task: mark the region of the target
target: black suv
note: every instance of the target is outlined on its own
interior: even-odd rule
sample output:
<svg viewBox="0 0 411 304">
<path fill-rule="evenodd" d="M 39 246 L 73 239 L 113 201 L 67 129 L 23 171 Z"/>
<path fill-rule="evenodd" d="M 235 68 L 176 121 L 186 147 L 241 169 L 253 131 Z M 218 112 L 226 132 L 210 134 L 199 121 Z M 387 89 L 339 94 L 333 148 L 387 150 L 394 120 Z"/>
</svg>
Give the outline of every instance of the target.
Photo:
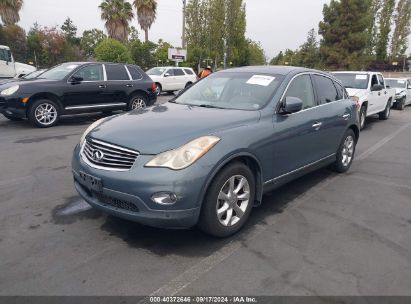
<svg viewBox="0 0 411 304">
<path fill-rule="evenodd" d="M 106 63 L 95 63 L 73 62 L 59 65 L 41 74 L 38 78 L 7 83 L 0 86 L 0 113 L 10 120 L 19 120 L 27 118 L 35 127 L 52 127 L 57 123 L 61 115 L 68 115 L 80 113 L 101 112 L 110 112 L 116 110 L 132 110 L 147 107 L 156 102 L 155 85 L 149 76 L 137 66 L 133 65 Z"/>
</svg>

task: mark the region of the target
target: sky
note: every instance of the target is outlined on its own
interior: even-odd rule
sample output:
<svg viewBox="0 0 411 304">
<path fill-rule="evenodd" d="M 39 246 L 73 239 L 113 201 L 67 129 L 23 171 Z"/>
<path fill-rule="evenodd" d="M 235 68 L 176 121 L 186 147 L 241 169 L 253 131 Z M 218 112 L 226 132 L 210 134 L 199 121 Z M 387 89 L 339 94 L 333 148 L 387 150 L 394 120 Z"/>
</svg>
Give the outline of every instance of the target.
<svg viewBox="0 0 411 304">
<path fill-rule="evenodd" d="M 305 42 L 309 30 L 313 28 L 318 29 L 318 24 L 322 17 L 322 7 L 331 0 L 245 0 L 247 17 L 247 38 L 260 42 L 268 58 L 272 58 L 282 50 L 289 48 L 295 49 Z M 78 36 L 85 30 L 95 28 L 104 29 L 104 24 L 101 20 L 98 5 L 103 1 L 99 0 L 72 0 L 68 1 L 54 0 L 25 0 L 21 15 L 20 24 L 27 32 L 36 21 L 43 26 L 60 26 L 66 18 L 70 17 L 78 28 Z M 157 18 L 149 34 L 149 40 L 156 42 L 161 38 L 175 46 L 181 46 L 182 16 L 182 0 L 158 0 Z M 140 31 L 140 38 L 144 36 L 138 25 L 137 21 L 133 19 L 133 23 Z"/>
</svg>

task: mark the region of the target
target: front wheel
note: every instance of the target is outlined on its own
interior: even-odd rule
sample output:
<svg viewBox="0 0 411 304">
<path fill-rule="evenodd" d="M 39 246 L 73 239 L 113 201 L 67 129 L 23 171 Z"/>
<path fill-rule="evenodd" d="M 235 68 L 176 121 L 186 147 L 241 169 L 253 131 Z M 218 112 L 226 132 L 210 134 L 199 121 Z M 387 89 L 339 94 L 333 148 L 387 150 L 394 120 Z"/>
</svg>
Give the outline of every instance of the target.
<svg viewBox="0 0 411 304">
<path fill-rule="evenodd" d="M 347 130 L 339 147 L 337 153 L 337 158 L 335 162 L 332 167 L 333 170 L 339 173 L 344 173 L 348 171 L 352 164 L 354 157 L 356 146 L 356 137 L 354 131 L 351 129 Z"/>
<path fill-rule="evenodd" d="M 147 107 L 148 105 L 147 98 L 141 94 L 136 94 L 131 97 L 127 107 L 129 111 L 134 110 L 143 109 Z"/>
<path fill-rule="evenodd" d="M 389 117 L 391 112 L 391 103 L 389 100 L 384 111 L 379 113 L 379 119 L 382 120 L 388 120 Z"/>
<path fill-rule="evenodd" d="M 396 109 L 402 111 L 405 109 L 405 97 L 402 98 L 396 102 Z"/>
<path fill-rule="evenodd" d="M 365 127 L 366 120 L 367 110 L 366 106 L 362 106 L 360 112 L 360 128 L 362 131 Z"/>
<path fill-rule="evenodd" d="M 33 103 L 30 108 L 28 118 L 31 124 L 36 127 L 43 128 L 48 128 L 56 125 L 59 119 L 60 115 L 60 109 L 59 105 L 55 102 L 47 99 L 41 99 L 43 100 L 38 100 Z"/>
<path fill-rule="evenodd" d="M 208 190 L 201 211 L 199 223 L 199 228 L 209 234 L 218 237 L 227 237 L 237 232 L 243 227 L 251 212 L 254 203 L 255 193 L 255 178 L 253 172 L 244 163 L 236 162 L 226 167 L 215 177 Z"/>
</svg>

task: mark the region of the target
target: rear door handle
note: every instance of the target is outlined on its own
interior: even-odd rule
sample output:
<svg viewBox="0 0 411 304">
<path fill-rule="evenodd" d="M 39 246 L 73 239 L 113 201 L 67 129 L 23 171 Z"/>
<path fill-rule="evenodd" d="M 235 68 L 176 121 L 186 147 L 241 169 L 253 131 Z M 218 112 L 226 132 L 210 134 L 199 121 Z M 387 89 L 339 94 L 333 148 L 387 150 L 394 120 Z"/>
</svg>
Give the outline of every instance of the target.
<svg viewBox="0 0 411 304">
<path fill-rule="evenodd" d="M 316 123 L 312 125 L 313 128 L 317 130 L 319 130 L 323 124 L 320 122 L 318 123 Z"/>
<path fill-rule="evenodd" d="M 130 87 L 129 88 L 133 87 L 133 84 L 127 84 L 126 87 Z"/>
<path fill-rule="evenodd" d="M 100 90 L 101 89 L 104 89 L 108 86 L 104 85 L 99 85 Z"/>
<path fill-rule="evenodd" d="M 349 114 L 344 114 L 342 117 L 343 119 L 348 120 L 349 119 L 351 115 Z"/>
</svg>

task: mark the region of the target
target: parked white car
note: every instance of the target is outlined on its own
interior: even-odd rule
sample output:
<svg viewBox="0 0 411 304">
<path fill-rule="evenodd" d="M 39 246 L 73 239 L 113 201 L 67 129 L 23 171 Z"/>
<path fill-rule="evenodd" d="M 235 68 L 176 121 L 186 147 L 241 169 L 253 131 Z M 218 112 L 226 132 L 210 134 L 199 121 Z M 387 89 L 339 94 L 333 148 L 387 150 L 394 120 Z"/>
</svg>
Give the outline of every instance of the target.
<svg viewBox="0 0 411 304">
<path fill-rule="evenodd" d="M 410 105 L 411 103 L 411 79 L 401 78 L 385 78 L 387 86 L 396 90 L 396 93 L 394 107 L 399 110 L 404 110 L 405 106 Z"/>
<path fill-rule="evenodd" d="M 184 67 L 158 67 L 150 69 L 146 72 L 151 78 L 156 85 L 156 92 L 158 96 L 163 92 L 172 92 L 181 90 L 191 85 L 197 81 L 197 77 L 193 69 Z"/>
<path fill-rule="evenodd" d="M 6 78 L 21 77 L 32 72 L 36 71 L 36 68 L 30 65 L 25 64 L 17 62 L 14 62 L 14 59 L 10 49 L 8 46 L 0 45 L 0 78 Z"/>
<path fill-rule="evenodd" d="M 345 87 L 349 95 L 355 99 L 359 103 L 360 119 L 360 125 L 362 130 L 365 127 L 366 117 L 378 114 L 381 120 L 387 120 L 390 115 L 390 110 L 395 100 L 396 93 L 395 89 L 387 88 L 383 74 L 376 72 L 362 72 L 345 71 L 341 72 L 336 72 L 332 73 L 336 78 L 340 80 Z"/>
</svg>

